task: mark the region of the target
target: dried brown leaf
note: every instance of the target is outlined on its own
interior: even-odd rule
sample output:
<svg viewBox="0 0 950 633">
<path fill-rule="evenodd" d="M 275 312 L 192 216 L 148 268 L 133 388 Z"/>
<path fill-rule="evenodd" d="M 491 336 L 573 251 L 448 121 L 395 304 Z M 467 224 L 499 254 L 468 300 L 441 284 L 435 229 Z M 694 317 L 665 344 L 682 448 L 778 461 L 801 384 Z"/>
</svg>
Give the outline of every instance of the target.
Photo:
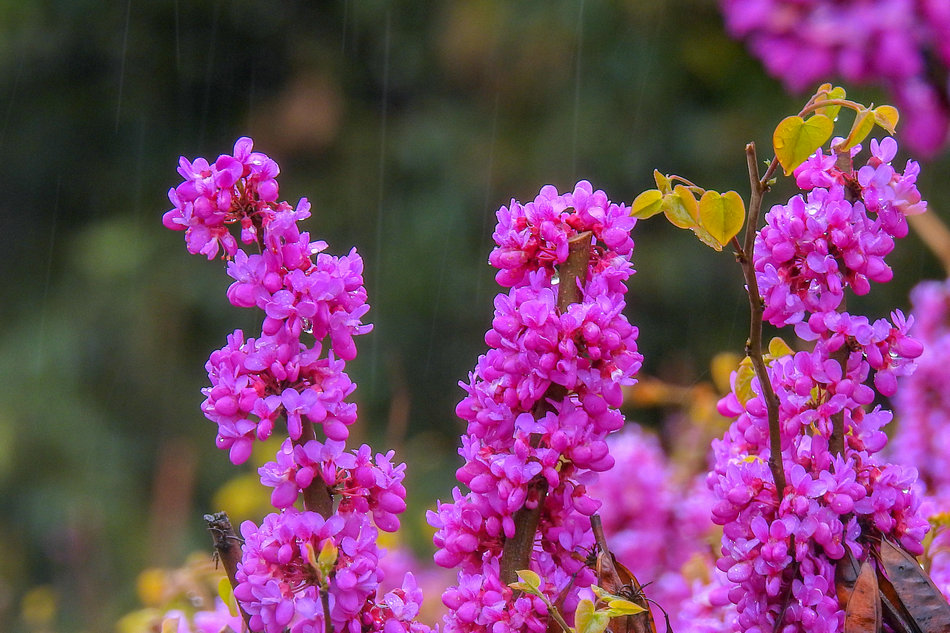
<svg viewBox="0 0 950 633">
<path fill-rule="evenodd" d="M 882 538 L 880 548 L 880 559 L 893 593 L 911 619 L 913 623 L 921 633 L 945 633 L 950 630 L 950 605 L 927 574 L 923 570 L 915 558 L 898 545 Z M 887 589 L 882 582 L 882 594 Z M 893 596 L 887 596 L 893 603 Z"/>
<path fill-rule="evenodd" d="M 844 629 L 844 633 L 876 633 L 880 630 L 882 616 L 880 594 L 874 565 L 870 560 L 866 560 L 862 565 L 847 604 Z"/>
</svg>

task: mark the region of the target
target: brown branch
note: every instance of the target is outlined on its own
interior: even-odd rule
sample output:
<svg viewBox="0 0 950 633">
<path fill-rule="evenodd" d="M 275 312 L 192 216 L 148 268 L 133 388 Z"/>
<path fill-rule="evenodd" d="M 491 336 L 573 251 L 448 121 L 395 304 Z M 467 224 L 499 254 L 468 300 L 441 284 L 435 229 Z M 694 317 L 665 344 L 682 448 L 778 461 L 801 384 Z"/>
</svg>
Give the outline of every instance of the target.
<svg viewBox="0 0 950 633">
<path fill-rule="evenodd" d="M 547 493 L 547 483 L 543 476 L 530 485 L 525 506 L 516 512 L 514 518 L 516 529 L 514 537 L 505 541 L 500 564 L 500 576 L 503 583 L 508 584 L 517 581 L 517 571 L 528 568 L 541 513 Z M 585 281 L 590 258 L 592 232 L 584 232 L 573 237 L 569 242 L 569 252 L 567 260 L 558 267 L 558 310 L 562 313 L 566 312 L 569 306 L 581 300 L 581 288 Z M 563 400 L 567 392 L 563 386 L 552 383 L 534 408 L 533 414 L 536 419 L 544 415 L 550 408 L 549 401 Z M 532 445 L 536 447 L 540 437 L 534 434 L 531 439 Z M 536 491 L 536 495 L 532 495 L 532 491 Z"/>
<path fill-rule="evenodd" d="M 242 558 L 242 553 L 240 545 L 243 541 L 235 532 L 226 513 L 220 512 L 212 514 L 207 514 L 203 517 L 212 536 L 216 555 L 221 562 L 227 574 L 232 590 L 236 590 L 238 583 L 236 576 L 238 564 Z M 240 604 L 235 597 L 236 602 L 246 626 L 250 629 L 249 621 L 250 617 Z"/>
<path fill-rule="evenodd" d="M 831 415 L 832 430 L 829 440 L 829 450 L 832 456 L 840 454 L 843 459 L 845 456 L 845 441 L 844 418 L 844 411 L 840 411 Z M 831 354 L 832 359 L 836 361 L 841 368 L 842 375 L 847 375 L 847 364 L 849 353 L 849 341 L 846 340 L 842 347 Z"/>
<path fill-rule="evenodd" d="M 313 480 L 309 486 L 302 491 L 305 510 L 319 513 L 324 519 L 328 519 L 333 513 L 333 505 L 332 492 L 319 474 Z M 297 440 L 293 440 L 294 445 L 302 445 L 311 440 L 316 439 L 313 423 L 307 420 L 302 420 L 302 436 Z"/>
<path fill-rule="evenodd" d="M 776 493 L 779 501 L 784 494 L 786 483 L 781 447 L 779 411 L 779 403 L 769 379 L 762 352 L 762 318 L 764 307 L 755 276 L 753 257 L 754 242 L 761 210 L 764 192 L 768 190 L 768 182 L 775 170 L 778 163 L 776 159 L 772 160 L 764 176 L 760 180 L 754 143 L 749 143 L 746 147 L 747 162 L 751 187 L 751 194 L 743 250 L 745 257 L 740 261 L 745 279 L 750 307 L 750 332 L 746 347 L 746 353 L 752 362 L 768 412 L 770 450 L 769 465 L 776 487 Z"/>
<path fill-rule="evenodd" d="M 325 633 L 333 633 L 334 630 L 332 620 L 330 616 L 329 591 L 328 588 L 321 587 L 320 591 L 321 597 L 321 603 L 323 608 L 323 612 L 325 624 Z"/>
</svg>

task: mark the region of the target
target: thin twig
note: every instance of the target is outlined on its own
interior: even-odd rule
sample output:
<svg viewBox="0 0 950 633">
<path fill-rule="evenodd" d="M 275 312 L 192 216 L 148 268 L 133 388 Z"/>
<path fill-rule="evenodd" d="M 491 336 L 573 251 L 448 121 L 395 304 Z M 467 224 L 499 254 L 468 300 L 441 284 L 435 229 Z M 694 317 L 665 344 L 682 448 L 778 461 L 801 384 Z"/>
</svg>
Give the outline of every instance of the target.
<svg viewBox="0 0 950 633">
<path fill-rule="evenodd" d="M 515 513 L 514 519 L 516 530 L 514 537 L 505 541 L 500 562 L 500 576 L 503 583 L 509 584 L 517 581 L 517 571 L 528 568 L 536 534 L 547 491 L 547 481 L 542 477 L 531 485 L 525 506 Z M 575 236 L 568 241 L 569 253 L 566 261 L 558 267 L 558 308 L 561 313 L 565 312 L 571 304 L 581 301 L 581 289 L 585 281 L 590 258 L 592 233 L 585 232 Z M 537 418 L 542 417 L 549 409 L 551 400 L 562 400 L 567 393 L 563 386 L 552 383 L 533 411 L 533 415 Z M 532 446 L 538 445 L 539 437 L 531 436 Z M 532 489 L 537 492 L 533 499 Z"/>
<path fill-rule="evenodd" d="M 244 541 L 236 535 L 228 516 L 224 511 L 212 514 L 207 514 L 203 517 L 212 536 L 216 555 L 221 562 L 225 570 L 233 591 L 237 589 L 238 583 L 236 576 L 238 564 L 242 558 L 242 554 L 240 544 Z M 250 630 L 250 615 L 241 607 L 240 602 L 235 600 L 245 623 Z"/>
<path fill-rule="evenodd" d="M 325 633 L 333 633 L 334 629 L 330 615 L 329 592 L 328 588 L 321 588 L 320 591 L 324 617 L 325 627 Z"/>
<path fill-rule="evenodd" d="M 746 154 L 751 187 L 751 194 L 743 250 L 745 256 L 740 263 L 744 274 L 750 307 L 750 332 L 746 347 L 746 352 L 752 362 L 768 411 L 770 449 L 769 466 L 772 473 L 778 499 L 784 495 L 786 480 L 782 456 L 779 413 L 779 403 L 769 379 L 762 352 L 762 317 L 764 308 L 756 279 L 752 254 L 764 193 L 768 188 L 768 183 L 779 162 L 774 158 L 760 180 L 754 143 L 749 143 L 746 147 Z"/>
</svg>

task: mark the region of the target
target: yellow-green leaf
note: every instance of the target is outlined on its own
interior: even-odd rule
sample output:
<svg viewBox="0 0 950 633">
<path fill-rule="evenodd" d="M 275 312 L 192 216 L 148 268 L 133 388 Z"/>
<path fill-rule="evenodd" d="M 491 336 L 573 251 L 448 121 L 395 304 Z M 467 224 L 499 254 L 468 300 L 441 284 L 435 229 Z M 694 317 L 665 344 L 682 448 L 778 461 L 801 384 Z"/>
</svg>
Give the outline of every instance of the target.
<svg viewBox="0 0 950 633">
<path fill-rule="evenodd" d="M 745 216 L 744 204 L 740 196 L 734 191 L 729 191 L 723 194 L 713 191 L 707 191 L 699 201 L 699 213 L 701 226 L 713 236 L 724 247 L 739 231 L 742 227 Z"/>
<path fill-rule="evenodd" d="M 744 406 L 754 395 L 751 386 L 752 379 L 756 375 L 750 358 L 745 357 L 740 364 L 735 378 L 733 390 L 740 403 Z"/>
<path fill-rule="evenodd" d="M 683 185 L 677 185 L 674 189 L 672 194 L 667 194 L 664 198 L 663 210 L 668 220 L 675 226 L 682 228 L 692 228 L 698 225 L 698 203 L 694 195 L 688 188 Z"/>
<path fill-rule="evenodd" d="M 540 589 L 541 580 L 538 574 L 530 570 L 518 570 L 516 573 L 523 582 L 534 589 Z"/>
<path fill-rule="evenodd" d="M 607 613 L 612 617 L 632 615 L 645 611 L 644 607 L 624 599 L 613 599 L 608 602 L 608 606 Z"/>
<path fill-rule="evenodd" d="M 302 547 L 304 556 L 308 563 L 315 571 L 319 571 L 318 556 L 312 543 L 307 540 Z"/>
<path fill-rule="evenodd" d="M 873 110 L 875 123 L 884 129 L 890 134 L 894 134 L 899 120 L 899 112 L 895 107 L 888 105 L 881 105 Z"/>
<path fill-rule="evenodd" d="M 321 570 L 324 575 L 329 575 L 333 568 L 337 560 L 339 552 L 338 548 L 335 546 L 331 539 L 325 539 L 322 545 L 320 553 L 317 560 Z"/>
<path fill-rule="evenodd" d="M 856 112 L 855 119 L 848 136 L 843 143 L 836 146 L 835 150 L 839 152 L 847 151 L 864 140 L 874 127 L 875 123 L 875 113 L 865 107 Z"/>
<path fill-rule="evenodd" d="M 707 230 L 700 226 L 693 226 L 692 230 L 698 239 L 708 246 L 719 252 L 722 250 L 722 246 Z"/>
<path fill-rule="evenodd" d="M 834 99 L 842 100 L 846 98 L 846 94 L 845 89 L 839 86 L 833 87 L 829 84 L 824 84 L 819 88 L 817 101 L 820 102 L 825 100 Z M 829 105 L 816 109 L 816 113 L 824 115 L 833 120 L 835 120 L 839 111 L 841 106 L 837 105 Z"/>
<path fill-rule="evenodd" d="M 668 193 L 672 191 L 672 187 L 670 179 L 668 177 L 657 170 L 654 170 L 654 178 L 658 189 L 664 194 Z"/>
<path fill-rule="evenodd" d="M 771 358 L 778 358 L 789 355 L 794 353 L 788 344 L 780 337 L 773 337 L 769 342 L 768 347 L 768 351 Z"/>
<path fill-rule="evenodd" d="M 238 616 L 237 606 L 233 594 L 233 589 L 228 578 L 223 576 L 219 581 L 218 586 L 218 595 L 224 604 L 228 606 L 229 611 L 232 616 Z"/>
<path fill-rule="evenodd" d="M 575 610 L 575 629 L 576 633 L 602 633 L 606 628 L 609 623 L 609 617 L 606 613 L 595 611 L 593 602 L 587 599 L 582 599 L 578 604 Z"/>
<path fill-rule="evenodd" d="M 830 138 L 834 127 L 833 121 L 827 116 L 822 114 L 816 114 L 806 120 L 796 116 L 788 117 L 779 123 L 773 135 L 773 146 L 777 157 L 784 170 L 786 176 L 790 175 L 794 169 L 800 165 Z"/>
<path fill-rule="evenodd" d="M 646 219 L 663 211 L 663 195 L 661 191 L 657 189 L 652 189 L 643 192 L 636 197 L 632 204 L 631 213 L 632 216 L 640 219 Z"/>
<path fill-rule="evenodd" d="M 584 629 L 590 622 L 595 612 L 595 604 L 590 600 L 585 598 L 579 601 L 575 609 L 575 627 L 578 632 Z"/>
</svg>

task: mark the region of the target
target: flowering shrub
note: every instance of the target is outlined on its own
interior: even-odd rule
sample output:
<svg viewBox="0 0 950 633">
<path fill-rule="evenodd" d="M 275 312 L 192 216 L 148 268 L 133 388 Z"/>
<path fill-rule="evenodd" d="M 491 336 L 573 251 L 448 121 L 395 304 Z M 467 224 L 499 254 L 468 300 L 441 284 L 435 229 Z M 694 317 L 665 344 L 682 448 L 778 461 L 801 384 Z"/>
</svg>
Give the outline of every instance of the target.
<svg viewBox="0 0 950 633">
<path fill-rule="evenodd" d="M 393 452 L 373 456 L 369 445 L 347 453 L 348 426 L 357 421 L 356 405 L 346 400 L 356 388 L 345 372 L 345 363 L 357 356 L 353 338 L 372 329 L 361 321 L 368 310 L 362 276 L 363 263 L 355 249 L 340 258 L 324 253 L 327 245 L 300 231 L 298 223 L 310 216 L 310 203 L 302 198 L 295 207 L 278 201 L 277 164 L 262 153 L 254 152 L 251 138 L 238 139 L 232 155 L 221 155 L 216 161 L 180 159 L 179 172 L 185 181 L 168 192 L 174 207 L 162 219 L 167 228 L 184 231 L 188 251 L 214 258 L 222 249 L 228 262 L 227 273 L 233 280 L 226 297 L 237 307 L 256 307 L 264 312 L 260 337 L 246 339 L 241 329 L 229 335 L 227 345 L 212 354 L 206 366 L 212 385 L 204 390 L 203 414 L 218 425 L 216 442 L 236 465 L 248 460 L 254 441 L 270 438 L 278 422 L 287 435 L 273 461 L 260 468 L 261 483 L 274 489 L 270 500 L 278 511 L 268 515 L 259 527 L 248 520 L 241 527 L 244 554 L 236 570 L 234 593 L 252 631 L 307 633 L 327 630 L 368 631 L 424 631 L 428 628 L 413 622 L 422 598 L 410 573 L 400 588 L 377 596 L 382 574 L 378 565 L 377 529 L 398 530 L 398 514 L 405 510 L 404 465 L 393 465 Z M 257 247 L 257 253 L 248 253 L 231 233 L 229 224 L 240 224 L 240 243 Z M 302 496 L 303 511 L 293 507 Z M 318 439 L 317 426 L 325 439 Z"/>
<path fill-rule="evenodd" d="M 500 209 L 490 262 L 499 270 L 495 280 L 511 290 L 496 297 L 492 329 L 484 336 L 490 351 L 480 356 L 455 413 L 468 423 L 459 453 L 466 460 L 456 476 L 470 491 L 454 490 L 452 503 L 441 503 L 428 519 L 435 529 L 436 562 L 445 567 L 459 567 L 458 584 L 442 594 L 448 610 L 444 631 L 545 631 L 548 611 L 540 597 L 524 593 L 517 595 L 505 584 L 514 581 L 513 571 L 530 568 L 543 579 L 542 593 L 569 613 L 578 605 L 578 589 L 595 584 L 595 576 L 576 553 L 595 544 L 589 518 L 600 504 L 587 493 L 595 474 L 613 467 L 605 437 L 623 426 L 621 386 L 632 384 L 642 361 L 636 346 L 637 329 L 623 316 L 625 282 L 634 272 L 629 260 L 634 246 L 629 234 L 635 223 L 626 206 L 610 203 L 606 195 L 582 180 L 571 193 L 559 194 L 553 186 L 544 187 L 534 201 L 523 205 L 516 201 Z M 513 562 L 512 544 L 526 543 L 520 559 Z"/>
<path fill-rule="evenodd" d="M 907 119 L 902 136 L 915 152 L 931 155 L 944 146 L 950 124 L 946 76 L 950 61 L 950 6 L 939 0 L 719 0 L 727 29 L 734 38 L 745 40 L 751 52 L 762 61 L 769 73 L 781 80 L 789 91 L 800 92 L 829 76 L 839 76 L 850 83 L 880 83 L 886 87 Z"/>
<path fill-rule="evenodd" d="M 923 553 L 927 530 L 914 470 L 882 459 L 891 412 L 879 403 L 911 375 L 924 347 L 909 332 L 915 321 L 898 311 L 876 321 L 844 310 L 847 289 L 860 296 L 893 276 L 885 258 L 908 231 L 906 217 L 927 210 L 916 187 L 917 163 L 895 169 L 896 140 L 872 140 L 865 165 L 854 167 L 863 141 L 875 124 L 893 133 L 899 115 L 892 106 L 867 107 L 844 98 L 844 89 L 822 85 L 798 116 L 783 119 L 773 137 L 776 156 L 760 177 L 753 144 L 746 151 L 753 189 L 748 209 L 738 193 L 706 190 L 680 177 L 654 173 L 658 188 L 642 193 L 628 209 L 582 180 L 568 194 L 546 185 L 533 201 L 500 208 L 490 261 L 500 285 L 485 354 L 479 357 L 455 412 L 466 424 L 459 451 L 463 461 L 451 499 L 428 513 L 439 566 L 458 570 L 456 583 L 443 591 L 443 631 L 592 633 L 656 629 L 644 589 L 672 609 L 677 630 L 746 632 L 937 631 L 950 627 L 950 609 L 912 555 Z M 297 225 L 310 216 L 308 202 L 278 202 L 277 165 L 241 138 L 230 155 L 179 163 L 185 181 L 168 194 L 175 207 L 164 215 L 166 227 L 184 231 L 189 252 L 226 258 L 232 305 L 263 310 L 260 336 L 248 339 L 237 329 L 206 363 L 210 381 L 201 411 L 218 426 L 216 442 L 236 465 L 247 460 L 255 443 L 278 433 L 284 438 L 273 459 L 258 470 L 275 510 L 258 525 L 246 520 L 236 536 L 224 514 L 207 517 L 231 581 L 215 611 L 195 615 L 195 626 L 240 627 L 226 605 L 232 596 L 248 629 L 270 633 L 430 631 L 417 620 L 423 598 L 412 574 L 384 593 L 378 530 L 395 531 L 405 507 L 404 466 L 366 446 L 347 451 L 348 428 L 358 419 L 345 364 L 356 356 L 354 337 L 369 331 L 361 259 L 355 250 L 336 258 Z M 641 365 L 636 329 L 623 314 L 636 220 L 661 213 L 718 251 L 731 246 L 743 268 L 751 310 L 747 357 L 731 375 L 731 391 L 718 402 L 718 413 L 733 420 L 723 438 L 714 440 L 706 491 L 695 477 L 677 486 L 658 444 L 636 428 L 608 439 L 625 424 L 619 408 Z M 762 201 L 780 164 L 803 192 L 771 208 L 758 230 Z M 897 451 L 915 460 L 932 419 L 922 406 Z M 795 327 L 798 352 L 778 338 L 763 346 L 762 323 Z M 831 138 L 837 110 L 854 109 L 856 119 L 847 137 Z M 711 533 L 709 516 L 722 530 L 718 560 L 701 544 Z M 165 624 L 189 631 L 186 616 L 171 612 Z M 925 332 L 934 339 L 941 318 L 931 316 Z M 946 301 L 928 288 L 915 301 Z"/>
<path fill-rule="evenodd" d="M 869 280 L 888 281 L 892 275 L 883 258 L 893 247 L 893 238 L 907 233 L 904 215 L 925 209 L 913 184 L 917 166 L 911 163 L 900 176 L 889 163 L 896 153 L 896 142 L 889 138 L 879 143 L 872 141 L 872 159 L 862 169 L 841 169 L 838 159 L 827 160 L 820 150 L 795 170 L 796 182 L 810 193 L 773 207 L 755 241 L 753 264 L 764 302 L 763 317 L 778 326 L 796 322 L 796 334 L 814 343 L 812 350 L 795 352 L 775 344 L 767 375 L 777 398 L 782 467 L 788 474 L 787 486 L 779 490 L 769 470 L 769 422 L 764 392 L 757 377 L 735 378 L 733 393 L 720 402 L 720 412 L 737 418 L 722 440 L 712 443 L 717 462 L 709 483 L 720 500 L 712 512 L 714 521 L 724 526 L 722 558 L 717 563 L 733 584 L 728 597 L 738 608 L 738 630 L 839 631 L 847 614 L 838 601 L 835 582 L 836 564 L 846 556 L 873 561 L 872 548 L 883 536 L 892 538 L 917 555 L 928 525 L 919 512 L 919 499 L 911 490 L 916 474 L 912 469 L 884 462 L 877 454 L 888 441 L 881 429 L 893 416 L 879 404 L 868 410 L 876 397 L 868 378 L 882 395 L 894 395 L 897 375 L 909 373 L 922 347 L 906 333 L 912 322 L 896 310 L 889 321 L 869 319 L 839 311 L 846 286 L 861 295 L 869 291 Z M 861 146 L 847 151 L 848 167 Z"/>
<path fill-rule="evenodd" d="M 744 270 L 752 316 L 746 359 L 732 376 L 732 391 L 718 403 L 720 414 L 736 418 L 722 439 L 713 442 L 715 464 L 707 480 L 718 500 L 711 513 L 715 523 L 724 526 L 718 568 L 726 574 L 728 593 L 713 596 L 736 605 L 735 631 L 878 631 L 884 623 L 896 631 L 920 630 L 921 611 L 907 619 L 919 600 L 940 606 L 942 624 L 923 624 L 927 631 L 950 625 L 950 610 L 910 555 L 923 553 L 922 541 L 928 529 L 915 488 L 916 470 L 884 461 L 879 454 L 888 441 L 882 429 L 893 415 L 874 400 L 897 392 L 897 377 L 910 374 L 923 346 L 907 333 L 914 322 L 899 311 L 876 321 L 844 311 L 845 289 L 866 295 L 872 282 L 887 282 L 893 275 L 884 258 L 907 232 L 906 216 L 925 212 L 926 206 L 916 188 L 917 165 L 909 160 L 902 173 L 890 165 L 898 150 L 895 139 L 871 140 L 871 158 L 859 169 L 852 163 L 875 124 L 893 133 L 899 113 L 888 105 L 872 108 L 847 100 L 843 89 L 824 84 L 797 116 L 784 118 L 772 135 L 776 156 L 760 177 L 754 145 L 746 146 L 752 192 L 744 244 L 731 240 Z M 642 193 L 633 204 L 635 216 L 646 217 L 662 212 L 677 226 L 693 229 L 702 240 L 720 248 L 739 230 L 721 231 L 737 210 L 721 205 L 704 213 L 703 200 L 726 198 L 676 176 L 656 175 L 658 189 Z M 772 207 L 761 230 L 755 230 L 763 197 L 779 164 L 805 193 Z M 794 324 L 797 337 L 811 346 L 796 353 L 778 337 L 762 350 L 762 319 L 780 327 Z M 839 108 L 855 110 L 855 121 L 847 137 L 832 139 L 828 155 L 820 148 L 830 139 Z"/>
</svg>

